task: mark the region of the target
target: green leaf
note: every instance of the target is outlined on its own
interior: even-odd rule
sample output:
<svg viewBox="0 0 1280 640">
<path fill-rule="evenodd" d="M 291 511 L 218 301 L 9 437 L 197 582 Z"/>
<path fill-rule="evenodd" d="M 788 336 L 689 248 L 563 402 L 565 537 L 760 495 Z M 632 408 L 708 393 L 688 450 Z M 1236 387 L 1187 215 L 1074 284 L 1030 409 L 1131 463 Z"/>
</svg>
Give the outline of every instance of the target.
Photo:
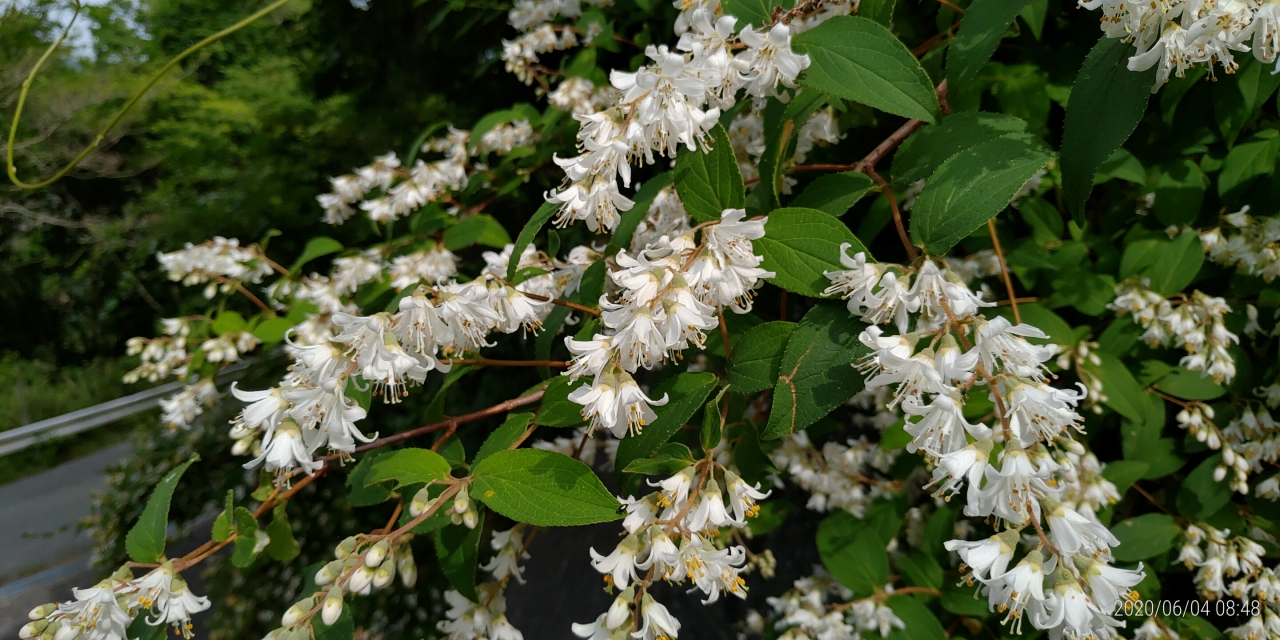
<svg viewBox="0 0 1280 640">
<path fill-rule="evenodd" d="M 851 365 L 867 351 L 856 339 L 865 326 L 850 315 L 844 304 L 836 302 L 820 302 L 806 314 L 790 337 L 779 368 L 779 377 L 774 389 L 774 399 L 767 427 L 763 435 L 764 439 L 776 439 L 806 428 L 846 401 L 862 388 L 863 376 Z"/>
<path fill-rule="evenodd" d="M 618 512 L 620 504 L 586 464 L 562 454 L 536 449 L 519 449 L 496 452 L 472 467 L 471 497 L 483 502 L 495 511 L 514 520 L 538 526 L 565 526 L 591 524 L 616 520 L 622 517 Z"/>
<path fill-rule="evenodd" d="M 820 211 L 838 217 L 843 215 L 868 193 L 880 189 L 873 180 L 865 174 L 857 172 L 844 172 L 824 175 L 816 179 L 803 190 L 789 205 L 795 208 L 806 208 Z"/>
<path fill-rule="evenodd" d="M 1203 375 L 1199 372 L 1193 372 L 1181 367 L 1177 367 L 1170 373 L 1162 377 L 1154 383 L 1158 390 L 1167 394 L 1184 400 L 1197 401 L 1211 401 L 1219 398 L 1226 394 L 1226 390 L 1211 378 Z"/>
<path fill-rule="evenodd" d="M 369 451 L 362 456 L 347 478 L 347 485 L 351 488 L 348 500 L 351 506 L 358 507 L 375 505 L 390 499 L 393 491 L 385 484 L 370 484 L 369 474 L 375 461 L 381 456 L 390 452 L 384 451 Z"/>
<path fill-rule="evenodd" d="M 447 526 L 437 531 L 434 537 L 434 544 L 441 571 L 455 590 L 473 602 L 477 602 L 477 594 L 475 590 L 480 536 L 483 530 L 484 510 L 479 510 L 476 527 L 469 528 L 461 524 Z"/>
<path fill-rule="evenodd" d="M 537 233 L 559 210 L 558 204 L 545 201 L 529 219 L 519 233 L 515 242 L 507 267 L 507 277 L 512 278 L 519 270 L 519 262 L 526 248 L 532 244 Z"/>
<path fill-rule="evenodd" d="M 342 251 L 344 247 L 338 240 L 323 236 L 318 236 L 309 240 L 302 253 L 289 269 L 290 274 L 298 275 L 300 269 L 314 259 Z"/>
<path fill-rule="evenodd" d="M 1111 527 L 1112 534 L 1120 541 L 1120 545 L 1112 549 L 1113 557 L 1122 562 L 1135 562 L 1164 554 L 1172 548 L 1180 533 L 1180 529 L 1170 516 L 1157 513 L 1150 513 L 1125 520 Z"/>
<path fill-rule="evenodd" d="M 138 521 L 127 533 L 125 541 L 127 554 L 132 561 L 142 563 L 159 563 L 165 551 L 169 510 L 174 491 L 183 473 L 200 457 L 194 454 L 190 459 L 166 473 L 155 486 Z"/>
<path fill-rule="evenodd" d="M 629 473 L 638 473 L 648 475 L 671 475 L 695 463 L 690 448 L 682 444 L 669 442 L 661 447 L 651 456 L 631 461 L 623 471 Z"/>
<path fill-rule="evenodd" d="M 896 3 L 896 0 L 862 0 L 859 4 L 857 13 L 861 17 L 869 19 L 887 28 L 891 26 Z"/>
<path fill-rule="evenodd" d="M 295 322 L 284 317 L 276 317 L 272 318 L 268 318 L 255 327 L 252 334 L 267 346 L 277 344 L 283 340 L 288 330 L 297 324 Z"/>
<path fill-rule="evenodd" d="M 789 291 L 812 297 L 821 297 L 830 283 L 823 272 L 844 269 L 840 262 L 841 246 L 846 243 L 850 245 L 849 254 L 867 250 L 841 220 L 818 210 L 794 208 L 772 210 L 765 223 L 765 236 L 755 241 L 754 247 L 763 258 L 761 268 L 777 273 L 769 281 Z"/>
<path fill-rule="evenodd" d="M 1208 184 L 1208 180 L 1197 164 L 1187 158 L 1162 167 L 1155 182 L 1154 189 L 1155 204 L 1154 211 L 1158 220 L 1165 224 L 1175 225 L 1189 224 L 1195 220 L 1200 211 Z"/>
<path fill-rule="evenodd" d="M 568 397 L 574 387 L 586 384 L 585 382 L 571 383 L 567 376 L 557 376 L 551 380 L 544 393 L 537 415 L 537 421 L 539 425 L 554 427 L 564 427 L 580 425 L 583 421 L 582 406 L 569 400 Z"/>
<path fill-rule="evenodd" d="M 755 425 L 751 423 L 741 425 L 738 441 L 733 451 L 733 458 L 743 479 L 752 484 L 767 481 L 767 476 L 776 470 L 768 456 L 761 447 L 759 434 Z"/>
<path fill-rule="evenodd" d="M 755 326 L 738 337 L 726 367 L 726 381 L 739 393 L 752 394 L 771 387 L 777 382 L 779 367 L 789 338 L 798 325 L 790 322 L 774 321 Z"/>
<path fill-rule="evenodd" d="M 1147 462 L 1137 461 L 1120 460 L 1108 462 L 1102 472 L 1103 477 L 1114 484 L 1118 493 L 1122 495 L 1139 479 L 1149 470 L 1150 466 Z"/>
<path fill-rule="evenodd" d="M 1020 140 L 1005 137 L 992 140 L 963 151 L 944 162 L 933 175 L 918 197 L 911 215 L 911 235 L 913 241 L 935 255 L 942 254 L 1003 210 L 1026 182 L 1047 165 L 1052 158 L 1049 154 Z"/>
<path fill-rule="evenodd" d="M 224 510 L 217 516 L 212 527 L 211 538 L 214 542 L 223 542 L 229 537 L 233 530 L 234 504 L 234 491 L 228 490 L 226 497 Z"/>
<path fill-rule="evenodd" d="M 766 213 L 780 207 L 779 194 L 783 179 L 782 170 L 788 159 L 793 158 L 798 132 L 815 110 L 831 98 L 825 94 L 813 89 L 799 91 L 789 102 L 769 101 L 764 111 L 763 126 L 765 149 L 759 162 L 759 181 L 752 195 L 753 199 L 760 207 L 759 213 Z"/>
<path fill-rule="evenodd" d="M 940 589 L 943 585 L 943 570 L 936 560 L 921 550 L 913 549 L 895 558 L 894 563 L 898 570 L 906 579 L 909 584 L 917 586 L 935 589 Z"/>
<path fill-rule="evenodd" d="M 592 307 L 598 307 L 600 298 L 604 291 L 606 275 L 606 264 L 604 260 L 600 260 L 593 263 L 585 269 L 579 285 L 578 298 L 580 303 Z"/>
<path fill-rule="evenodd" d="M 1037 41 L 1041 39 L 1044 24 L 1048 11 L 1048 0 L 1031 0 L 1023 9 L 1020 14 Z"/>
<path fill-rule="evenodd" d="M 703 422 L 700 434 L 700 443 L 704 451 L 711 452 L 721 441 L 724 421 L 720 409 L 720 402 L 730 387 L 726 386 L 721 388 L 720 392 L 704 406 Z"/>
<path fill-rule="evenodd" d="M 1092 188 L 1094 176 L 1099 166 L 1128 139 L 1144 115 L 1157 67 L 1141 72 L 1132 72 L 1126 67 L 1134 46 L 1122 40 L 1103 36 L 1087 55 L 1073 87 L 1065 116 L 1061 155 L 1063 197 L 1069 211 L 1078 219 L 1082 217 L 1084 204 Z"/>
<path fill-rule="evenodd" d="M 1153 265 L 1145 274 L 1150 280 L 1150 289 L 1164 296 L 1169 296 L 1179 292 L 1191 284 L 1198 273 L 1204 261 L 1204 251 L 1198 235 L 1195 231 L 1186 231 L 1171 242 L 1165 243 Z"/>
<path fill-rule="evenodd" d="M 1204 460 L 1188 475 L 1179 488 L 1176 499 L 1178 510 L 1189 518 L 1202 520 L 1211 516 L 1228 503 L 1234 493 L 1227 482 L 1214 480 L 1213 476 L 1215 469 L 1223 464 L 1221 454 L 1216 454 Z"/>
<path fill-rule="evenodd" d="M 758 27 L 772 22 L 772 15 L 775 8 L 781 8 L 788 11 L 794 4 L 794 0 L 723 0 L 722 4 L 725 14 L 737 17 L 738 21 L 735 26 L 735 30 L 740 31 L 748 25 Z"/>
<path fill-rule="evenodd" d="M 1273 130 L 1263 130 L 1252 136 L 1250 140 L 1238 145 L 1227 154 L 1218 181 L 1218 192 L 1224 199 L 1237 200 L 1257 178 L 1275 172 L 1277 155 L 1280 150 L 1280 132 Z"/>
<path fill-rule="evenodd" d="M 975 618 L 980 620 L 990 615 L 987 599 L 978 597 L 978 587 L 965 587 L 948 583 L 943 586 L 940 602 L 943 609 L 953 614 Z"/>
<path fill-rule="evenodd" d="M 300 554 L 300 546 L 294 537 L 290 523 L 288 519 L 284 504 L 274 507 L 272 520 L 265 530 L 270 537 L 270 541 L 265 550 L 273 559 L 283 562 L 291 561 Z"/>
<path fill-rule="evenodd" d="M 223 335 L 240 332 L 246 330 L 247 324 L 243 316 L 237 312 L 233 311 L 221 311 L 212 326 L 214 332 L 219 335 Z"/>
<path fill-rule="evenodd" d="M 641 185 L 632 198 L 633 206 L 630 210 L 621 214 L 619 223 L 614 231 L 609 244 L 616 249 L 624 249 L 629 248 L 632 238 L 637 227 L 643 220 L 656 197 L 661 190 L 672 183 L 674 178 L 674 172 L 669 171 L 658 174 Z"/>
<path fill-rule="evenodd" d="M 259 551 L 257 534 L 259 529 L 257 521 L 253 514 L 246 507 L 237 507 L 235 513 L 236 530 L 237 536 L 233 544 L 232 562 L 234 566 L 241 568 L 250 566 L 257 557 Z"/>
<path fill-rule="evenodd" d="M 833 547 L 830 541 L 837 539 L 832 535 L 824 536 L 822 528 L 833 520 L 829 517 L 819 526 L 818 543 L 818 551 L 824 566 L 837 581 L 854 592 L 855 597 L 867 597 L 886 584 L 889 573 L 889 560 L 884 544 L 876 533 L 870 529 L 862 529 L 855 534 L 851 542 Z"/>
<path fill-rule="evenodd" d="M 886 598 L 885 603 L 905 624 L 905 629 L 894 629 L 885 640 L 945 640 L 948 636 L 934 614 L 922 603 L 908 595 L 894 595 Z"/>
<path fill-rule="evenodd" d="M 707 143 L 702 149 L 692 150 L 686 149 L 677 156 L 674 172 L 674 183 L 676 191 L 686 210 L 695 220 L 703 222 L 719 220 L 726 209 L 741 209 L 745 207 L 746 199 L 743 181 L 728 135 L 723 126 L 717 124 L 709 133 Z"/>
<path fill-rule="evenodd" d="M 496 452 L 509 449 L 525 432 L 534 419 L 534 413 L 516 413 L 509 414 L 503 424 L 489 435 L 476 453 L 472 463 L 474 465 Z"/>
<path fill-rule="evenodd" d="M 682 373 L 666 381 L 651 393 L 650 397 L 658 399 L 665 395 L 669 397 L 666 405 L 653 407 L 657 417 L 638 434 L 625 437 L 619 444 L 616 456 L 616 466 L 625 469 L 632 460 L 647 457 L 675 434 L 705 402 L 708 396 L 718 383 L 716 376 L 708 372 L 696 373 Z"/>
<path fill-rule="evenodd" d="M 1143 405 L 1145 392 L 1130 372 L 1119 359 L 1108 353 L 1095 351 L 1100 363 L 1096 365 L 1087 362 L 1082 365 L 1089 373 L 1097 377 L 1102 384 L 1107 396 L 1105 405 L 1131 420 L 1140 421 L 1144 419 Z"/>
<path fill-rule="evenodd" d="M 969 92 L 971 83 L 977 78 L 982 67 L 992 56 L 1009 27 L 1030 0 L 975 0 L 968 5 L 957 34 L 947 48 L 946 73 L 950 91 Z"/>
<path fill-rule="evenodd" d="M 1094 177 L 1094 184 L 1100 184 L 1115 179 L 1124 180 L 1133 184 L 1142 185 L 1146 183 L 1146 172 L 1140 161 L 1131 153 L 1123 148 L 1117 148 L 1107 160 L 1100 164 Z"/>
<path fill-rule="evenodd" d="M 866 18 L 841 16 L 830 18 L 815 28 L 792 37 L 792 47 L 796 52 L 810 55 L 811 65 L 799 80 L 803 85 L 886 112 L 931 123 L 937 120 L 940 110 L 932 82 L 908 48 L 884 26 Z"/>
<path fill-rule="evenodd" d="M 1039 144 L 1037 138 L 1027 131 L 1028 124 L 1019 118 L 1004 114 L 973 112 L 962 112 L 946 117 L 939 124 L 926 126 L 905 140 L 894 154 L 892 166 L 892 176 L 895 183 L 906 185 L 927 177 L 951 157 L 978 145 L 1002 137 L 1007 137 L 1024 141 L 1030 144 Z"/>
<path fill-rule="evenodd" d="M 443 236 L 445 247 L 452 252 L 477 244 L 500 249 L 511 242 L 509 235 L 499 222 L 487 214 L 472 214 L 446 230 Z"/>
<path fill-rule="evenodd" d="M 372 465 L 364 481 L 367 486 L 393 479 L 393 486 L 401 486 L 422 483 L 440 482 L 450 477 L 451 465 L 444 457 L 432 450 L 417 448 L 407 448 L 381 455 Z"/>
</svg>

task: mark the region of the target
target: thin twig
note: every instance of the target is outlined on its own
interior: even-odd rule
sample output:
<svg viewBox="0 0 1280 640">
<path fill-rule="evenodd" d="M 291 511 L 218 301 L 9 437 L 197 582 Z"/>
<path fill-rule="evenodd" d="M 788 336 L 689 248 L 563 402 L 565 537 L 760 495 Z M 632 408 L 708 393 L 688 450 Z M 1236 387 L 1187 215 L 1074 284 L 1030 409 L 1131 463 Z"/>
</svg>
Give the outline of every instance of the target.
<svg viewBox="0 0 1280 640">
<path fill-rule="evenodd" d="M 719 311 L 718 314 L 719 328 L 721 335 L 725 357 L 729 358 L 731 354 L 731 348 L 729 335 L 723 311 Z"/>
<path fill-rule="evenodd" d="M 532 299 L 544 302 L 549 302 L 553 304 L 581 311 L 598 317 L 601 314 L 599 310 L 566 300 L 544 296 L 522 291 L 520 293 L 525 296 Z"/>
<path fill-rule="evenodd" d="M 1018 306 L 1018 300 L 1015 293 L 1009 271 L 1000 242 L 996 228 L 994 218 L 987 220 L 987 225 L 999 263 L 1003 279 L 1007 290 L 1015 324 L 1021 324 L 1020 314 Z"/>
<path fill-rule="evenodd" d="M 891 187 L 873 168 L 868 167 L 865 172 L 880 185 L 889 202 L 897 232 L 911 262 L 917 260 L 919 255 L 908 234 L 901 213 L 899 205 Z"/>
<path fill-rule="evenodd" d="M 510 360 L 492 359 L 479 357 L 470 359 L 444 359 L 440 362 L 451 365 L 457 365 L 464 364 L 482 366 L 530 367 L 539 367 L 566 368 L 570 366 L 569 362 L 554 360 Z"/>
</svg>

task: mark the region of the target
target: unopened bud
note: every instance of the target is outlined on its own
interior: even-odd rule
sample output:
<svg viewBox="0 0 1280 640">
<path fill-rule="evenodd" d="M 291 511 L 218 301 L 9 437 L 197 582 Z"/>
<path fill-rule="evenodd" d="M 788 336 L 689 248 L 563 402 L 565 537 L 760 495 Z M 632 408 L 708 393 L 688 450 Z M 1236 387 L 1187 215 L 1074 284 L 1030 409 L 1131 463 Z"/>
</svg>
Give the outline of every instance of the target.
<svg viewBox="0 0 1280 640">
<path fill-rule="evenodd" d="M 19 632 L 19 638 L 26 640 L 39 636 L 48 626 L 48 621 L 42 619 L 36 621 L 30 622 L 23 626 Z"/>
<path fill-rule="evenodd" d="M 80 635 L 80 628 L 72 625 L 64 625 L 59 627 L 54 635 L 54 640 L 72 640 Z"/>
<path fill-rule="evenodd" d="M 367 567 L 362 566 L 354 571 L 348 583 L 349 592 L 365 594 L 370 586 L 375 573 Z"/>
<path fill-rule="evenodd" d="M 401 582 L 405 587 L 411 588 L 416 584 L 417 574 L 416 564 L 413 562 L 412 556 L 408 556 L 407 562 L 404 557 L 399 558 L 397 566 Z"/>
<path fill-rule="evenodd" d="M 469 529 L 474 529 L 478 523 L 478 513 L 476 510 L 472 509 L 463 514 L 462 519 L 465 526 Z"/>
<path fill-rule="evenodd" d="M 335 551 L 335 557 L 340 559 L 349 555 L 355 551 L 357 543 L 357 539 L 353 536 L 345 539 L 336 546 Z"/>
<path fill-rule="evenodd" d="M 343 569 L 341 561 L 336 560 L 328 563 L 317 572 L 314 579 L 317 586 L 324 586 L 333 582 L 341 573 Z"/>
<path fill-rule="evenodd" d="M 282 626 L 291 627 L 295 625 L 306 613 L 309 608 L 305 602 L 298 602 L 291 606 L 283 615 L 281 621 Z"/>
<path fill-rule="evenodd" d="M 1224 479 L 1226 474 L 1227 468 L 1223 466 L 1217 466 L 1214 470 L 1213 474 L 1213 478 L 1215 482 L 1220 482 Z"/>
<path fill-rule="evenodd" d="M 1236 458 L 1235 452 L 1230 447 L 1223 449 L 1223 462 L 1227 465 L 1234 466 Z"/>
<path fill-rule="evenodd" d="M 33 621 L 45 618 L 52 613 L 57 610 L 58 606 L 56 603 L 46 603 L 33 608 L 28 615 L 29 619 Z"/>
<path fill-rule="evenodd" d="M 364 555 L 364 564 L 370 568 L 379 566 L 385 558 L 389 549 L 389 546 L 386 540 L 380 540 L 371 547 Z"/>
<path fill-rule="evenodd" d="M 630 617 L 630 603 L 634 597 L 633 588 L 628 588 L 616 598 L 607 611 L 605 623 L 607 628 L 611 630 L 615 630 L 627 621 Z"/>
<path fill-rule="evenodd" d="M 409 505 L 409 512 L 411 516 L 416 518 L 429 509 L 432 502 L 428 489 L 424 487 L 415 493 Z"/>
<path fill-rule="evenodd" d="M 332 626 L 338 619 L 342 611 L 343 603 L 342 592 L 340 588 L 336 587 L 329 591 L 322 608 L 321 617 L 326 626 Z"/>
<path fill-rule="evenodd" d="M 388 560 L 374 572 L 372 583 L 373 587 L 378 588 L 382 588 L 391 583 L 394 578 L 395 572 L 395 567 L 394 562 Z"/>
<path fill-rule="evenodd" d="M 235 441 L 231 450 L 231 454 L 234 456 L 241 456 L 246 454 L 252 445 L 254 440 L 251 438 L 244 438 Z"/>
<path fill-rule="evenodd" d="M 454 498 L 453 507 L 453 511 L 458 514 L 465 514 L 470 508 L 470 502 L 468 493 L 466 489 L 462 489 Z"/>
</svg>

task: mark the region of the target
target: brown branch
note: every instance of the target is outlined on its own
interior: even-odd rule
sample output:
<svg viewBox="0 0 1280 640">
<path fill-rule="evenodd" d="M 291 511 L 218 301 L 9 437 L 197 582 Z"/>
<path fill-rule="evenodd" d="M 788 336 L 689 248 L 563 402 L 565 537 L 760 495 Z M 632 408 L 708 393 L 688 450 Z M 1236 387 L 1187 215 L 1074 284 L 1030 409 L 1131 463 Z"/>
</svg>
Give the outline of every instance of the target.
<svg viewBox="0 0 1280 640">
<path fill-rule="evenodd" d="M 1041 301 L 1039 297 L 1031 296 L 1026 296 L 1013 299 L 1003 300 L 996 302 L 996 306 L 1007 306 L 1013 304 L 1016 300 L 1016 303 L 1032 303 Z"/>
<path fill-rule="evenodd" d="M 869 167 L 864 171 L 881 186 L 883 192 L 886 196 L 890 205 L 896 229 L 911 262 L 919 258 L 919 253 L 911 241 L 903 220 L 899 205 L 891 187 L 873 168 Z"/>
<path fill-rule="evenodd" d="M 541 367 L 566 368 L 570 366 L 569 362 L 554 360 L 506 360 L 479 357 L 471 359 L 445 359 L 441 361 L 446 364 L 453 365 L 464 364 L 482 366 L 532 367 Z"/>
<path fill-rule="evenodd" d="M 731 348 L 729 335 L 723 311 L 718 312 L 719 329 L 721 334 L 723 345 L 725 358 L 729 358 L 731 354 Z"/>
<path fill-rule="evenodd" d="M 954 4 L 948 0 L 937 0 L 940 4 L 944 6 L 953 10 L 962 15 L 966 14 L 966 10 Z"/>
<path fill-rule="evenodd" d="M 987 225 L 1001 269 L 1001 273 L 1007 290 L 1015 324 L 1021 324 L 1020 314 L 1018 306 L 1018 300 L 1015 293 L 1009 271 L 1000 242 L 996 228 L 994 218 L 987 220 Z"/>
<path fill-rule="evenodd" d="M 566 307 L 584 312 L 599 317 L 600 311 L 580 304 L 557 298 L 552 298 L 536 294 L 520 291 L 521 294 L 532 299 L 544 302 L 550 302 L 553 304 Z"/>
<path fill-rule="evenodd" d="M 278 314 L 268 306 L 259 298 L 248 290 L 238 281 L 234 281 L 215 273 L 207 273 L 205 274 L 225 284 L 234 285 L 235 289 L 248 298 L 265 313 L 270 317 L 274 317 Z"/>
</svg>

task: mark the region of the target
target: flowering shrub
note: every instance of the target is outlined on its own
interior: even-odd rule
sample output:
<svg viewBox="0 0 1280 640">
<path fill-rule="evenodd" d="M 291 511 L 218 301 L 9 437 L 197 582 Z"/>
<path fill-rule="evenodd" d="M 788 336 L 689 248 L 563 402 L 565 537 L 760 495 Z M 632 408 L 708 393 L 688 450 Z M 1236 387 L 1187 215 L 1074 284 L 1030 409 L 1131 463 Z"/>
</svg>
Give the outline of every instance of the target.
<svg viewBox="0 0 1280 640">
<path fill-rule="evenodd" d="M 211 301 L 207 313 L 164 320 L 160 337 L 129 342 L 141 361 L 130 380 L 178 377 L 187 387 L 162 404 L 167 425 L 189 430 L 215 402 L 241 407 L 227 434 L 257 490 L 229 493 L 206 543 L 179 558 L 164 555 L 168 509 L 194 456 L 160 480 L 125 544 L 132 561 L 67 602 L 36 608 L 22 638 L 132 638 L 167 625 L 190 638 L 192 614 L 218 604 L 191 593 L 181 574 L 228 546 L 235 567 L 298 556 L 288 513 L 309 486 L 344 474 L 352 506 L 388 505 L 387 516 L 333 541 L 334 559 L 319 558 L 268 639 L 353 638 L 352 602 L 377 590 L 410 589 L 426 571 L 449 582 L 435 629 L 454 640 L 522 638 L 506 614 L 505 588 L 523 576 L 531 539 L 541 529 L 616 522 L 618 543 L 577 559 L 596 568 L 614 602 L 563 631 L 590 640 L 675 640 L 682 625 L 654 588 L 661 579 L 709 605 L 735 597 L 756 605 L 740 633 L 789 640 L 1029 635 L 1071 639 L 1280 636 L 1278 427 L 1268 411 L 1280 404 L 1272 344 L 1279 238 L 1271 173 L 1279 150 L 1272 96 L 1277 2 L 1090 2 L 1053 18 L 1066 25 L 1100 7 L 1103 34 L 1055 99 L 1066 107 L 1061 133 L 1046 141 L 1046 120 L 1026 121 L 991 59 L 1005 36 L 1038 42 L 1052 2 L 1001 0 L 896 8 L 893 2 L 678 2 L 670 35 L 658 6 L 593 0 L 517 0 L 500 56 L 507 71 L 546 101 L 489 113 L 468 130 L 442 126 L 408 160 L 391 153 L 332 181 L 316 210 L 330 226 L 369 225 L 378 234 L 356 246 L 316 236 L 287 268 L 262 244 L 219 238 L 158 256 L 167 275 Z M 782 541 L 768 534 L 802 510 L 822 514 L 813 542 L 822 563 L 789 585 L 774 584 Z M 289 358 L 270 388 L 219 387 L 217 373 L 251 354 L 270 352 Z M 512 238 L 494 212 L 548 171 L 559 180 Z M 480 378 L 506 391 L 503 401 L 460 416 L 443 415 L 447 391 Z M 384 426 L 423 388 L 435 393 L 419 428 L 389 432 Z M 1176 135 L 1177 113 L 1212 104 L 1217 123 L 1196 122 L 1192 141 Z M 626 72 L 598 62 L 622 44 L 643 49 Z M 866 155 L 845 163 L 808 163 L 809 155 L 841 153 L 857 138 Z M 1219 71 L 1218 85 L 1193 84 Z"/>
</svg>

